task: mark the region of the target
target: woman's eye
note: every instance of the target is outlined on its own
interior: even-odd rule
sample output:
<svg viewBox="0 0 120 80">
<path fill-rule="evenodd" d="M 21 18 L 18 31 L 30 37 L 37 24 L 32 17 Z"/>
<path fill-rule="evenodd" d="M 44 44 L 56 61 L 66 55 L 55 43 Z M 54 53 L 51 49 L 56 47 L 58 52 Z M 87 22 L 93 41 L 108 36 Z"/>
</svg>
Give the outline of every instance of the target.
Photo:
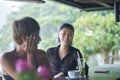
<svg viewBox="0 0 120 80">
<path fill-rule="evenodd" d="M 67 34 L 66 33 L 62 33 L 63 36 Z"/>
<path fill-rule="evenodd" d="M 63 32 L 59 33 L 63 36 L 66 34 Z"/>
<path fill-rule="evenodd" d="M 67 35 L 71 36 L 74 34 L 71 33 Z"/>
<path fill-rule="evenodd" d="M 62 36 L 68 35 L 66 36 L 72 36 L 74 34 L 69 33 L 71 34 L 67 33 L 62 33 Z"/>
</svg>

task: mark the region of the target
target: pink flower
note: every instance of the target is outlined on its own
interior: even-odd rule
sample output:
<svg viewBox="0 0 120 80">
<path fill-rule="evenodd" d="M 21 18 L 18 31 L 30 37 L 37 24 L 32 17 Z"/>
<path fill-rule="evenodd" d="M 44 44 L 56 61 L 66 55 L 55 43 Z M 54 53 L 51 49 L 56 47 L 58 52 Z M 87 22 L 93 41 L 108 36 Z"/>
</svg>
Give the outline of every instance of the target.
<svg viewBox="0 0 120 80">
<path fill-rule="evenodd" d="M 37 71 L 38 71 L 38 76 L 42 78 L 49 78 L 50 76 L 50 71 L 47 66 L 43 65 L 39 66 L 39 67 Z"/>
<path fill-rule="evenodd" d="M 17 71 L 20 72 L 20 73 L 28 70 L 32 70 L 32 65 L 30 64 L 25 60 L 20 59 L 16 62 L 15 66 Z"/>
</svg>

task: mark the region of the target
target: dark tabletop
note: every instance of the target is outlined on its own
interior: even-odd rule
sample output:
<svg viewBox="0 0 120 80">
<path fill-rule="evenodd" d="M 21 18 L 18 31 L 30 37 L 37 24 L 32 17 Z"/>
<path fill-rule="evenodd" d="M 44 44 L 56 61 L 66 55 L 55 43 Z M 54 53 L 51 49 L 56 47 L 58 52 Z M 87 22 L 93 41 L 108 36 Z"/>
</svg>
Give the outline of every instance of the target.
<svg viewBox="0 0 120 80">
<path fill-rule="evenodd" d="M 87 78 L 81 78 L 75 79 L 71 79 L 67 77 L 68 78 L 63 77 L 54 79 L 52 80 L 120 80 L 120 64 L 106 64 L 104 65 L 98 66 L 91 68 L 90 67 L 89 73 L 89 77 Z"/>
</svg>

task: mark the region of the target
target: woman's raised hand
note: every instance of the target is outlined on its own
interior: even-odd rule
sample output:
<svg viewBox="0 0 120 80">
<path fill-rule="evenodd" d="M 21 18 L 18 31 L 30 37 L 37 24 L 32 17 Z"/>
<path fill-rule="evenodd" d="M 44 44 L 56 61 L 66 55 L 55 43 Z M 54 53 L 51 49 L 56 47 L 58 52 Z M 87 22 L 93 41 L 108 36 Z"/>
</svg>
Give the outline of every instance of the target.
<svg viewBox="0 0 120 80">
<path fill-rule="evenodd" d="M 34 54 L 34 52 L 35 52 L 37 48 L 36 37 L 33 35 L 26 37 L 26 41 L 24 47 L 25 45 L 25 52 L 28 54 Z"/>
</svg>

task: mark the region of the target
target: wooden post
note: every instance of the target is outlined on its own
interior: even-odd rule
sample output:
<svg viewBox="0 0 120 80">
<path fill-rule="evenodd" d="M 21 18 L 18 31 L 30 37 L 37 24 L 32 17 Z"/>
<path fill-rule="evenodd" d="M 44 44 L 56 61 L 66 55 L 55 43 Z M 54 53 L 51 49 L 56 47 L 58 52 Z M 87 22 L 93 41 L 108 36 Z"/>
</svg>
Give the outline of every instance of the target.
<svg viewBox="0 0 120 80">
<path fill-rule="evenodd" d="M 120 22 L 120 16 L 119 18 L 120 13 L 119 6 L 120 2 L 114 2 L 114 7 L 115 19 L 116 22 Z"/>
</svg>

